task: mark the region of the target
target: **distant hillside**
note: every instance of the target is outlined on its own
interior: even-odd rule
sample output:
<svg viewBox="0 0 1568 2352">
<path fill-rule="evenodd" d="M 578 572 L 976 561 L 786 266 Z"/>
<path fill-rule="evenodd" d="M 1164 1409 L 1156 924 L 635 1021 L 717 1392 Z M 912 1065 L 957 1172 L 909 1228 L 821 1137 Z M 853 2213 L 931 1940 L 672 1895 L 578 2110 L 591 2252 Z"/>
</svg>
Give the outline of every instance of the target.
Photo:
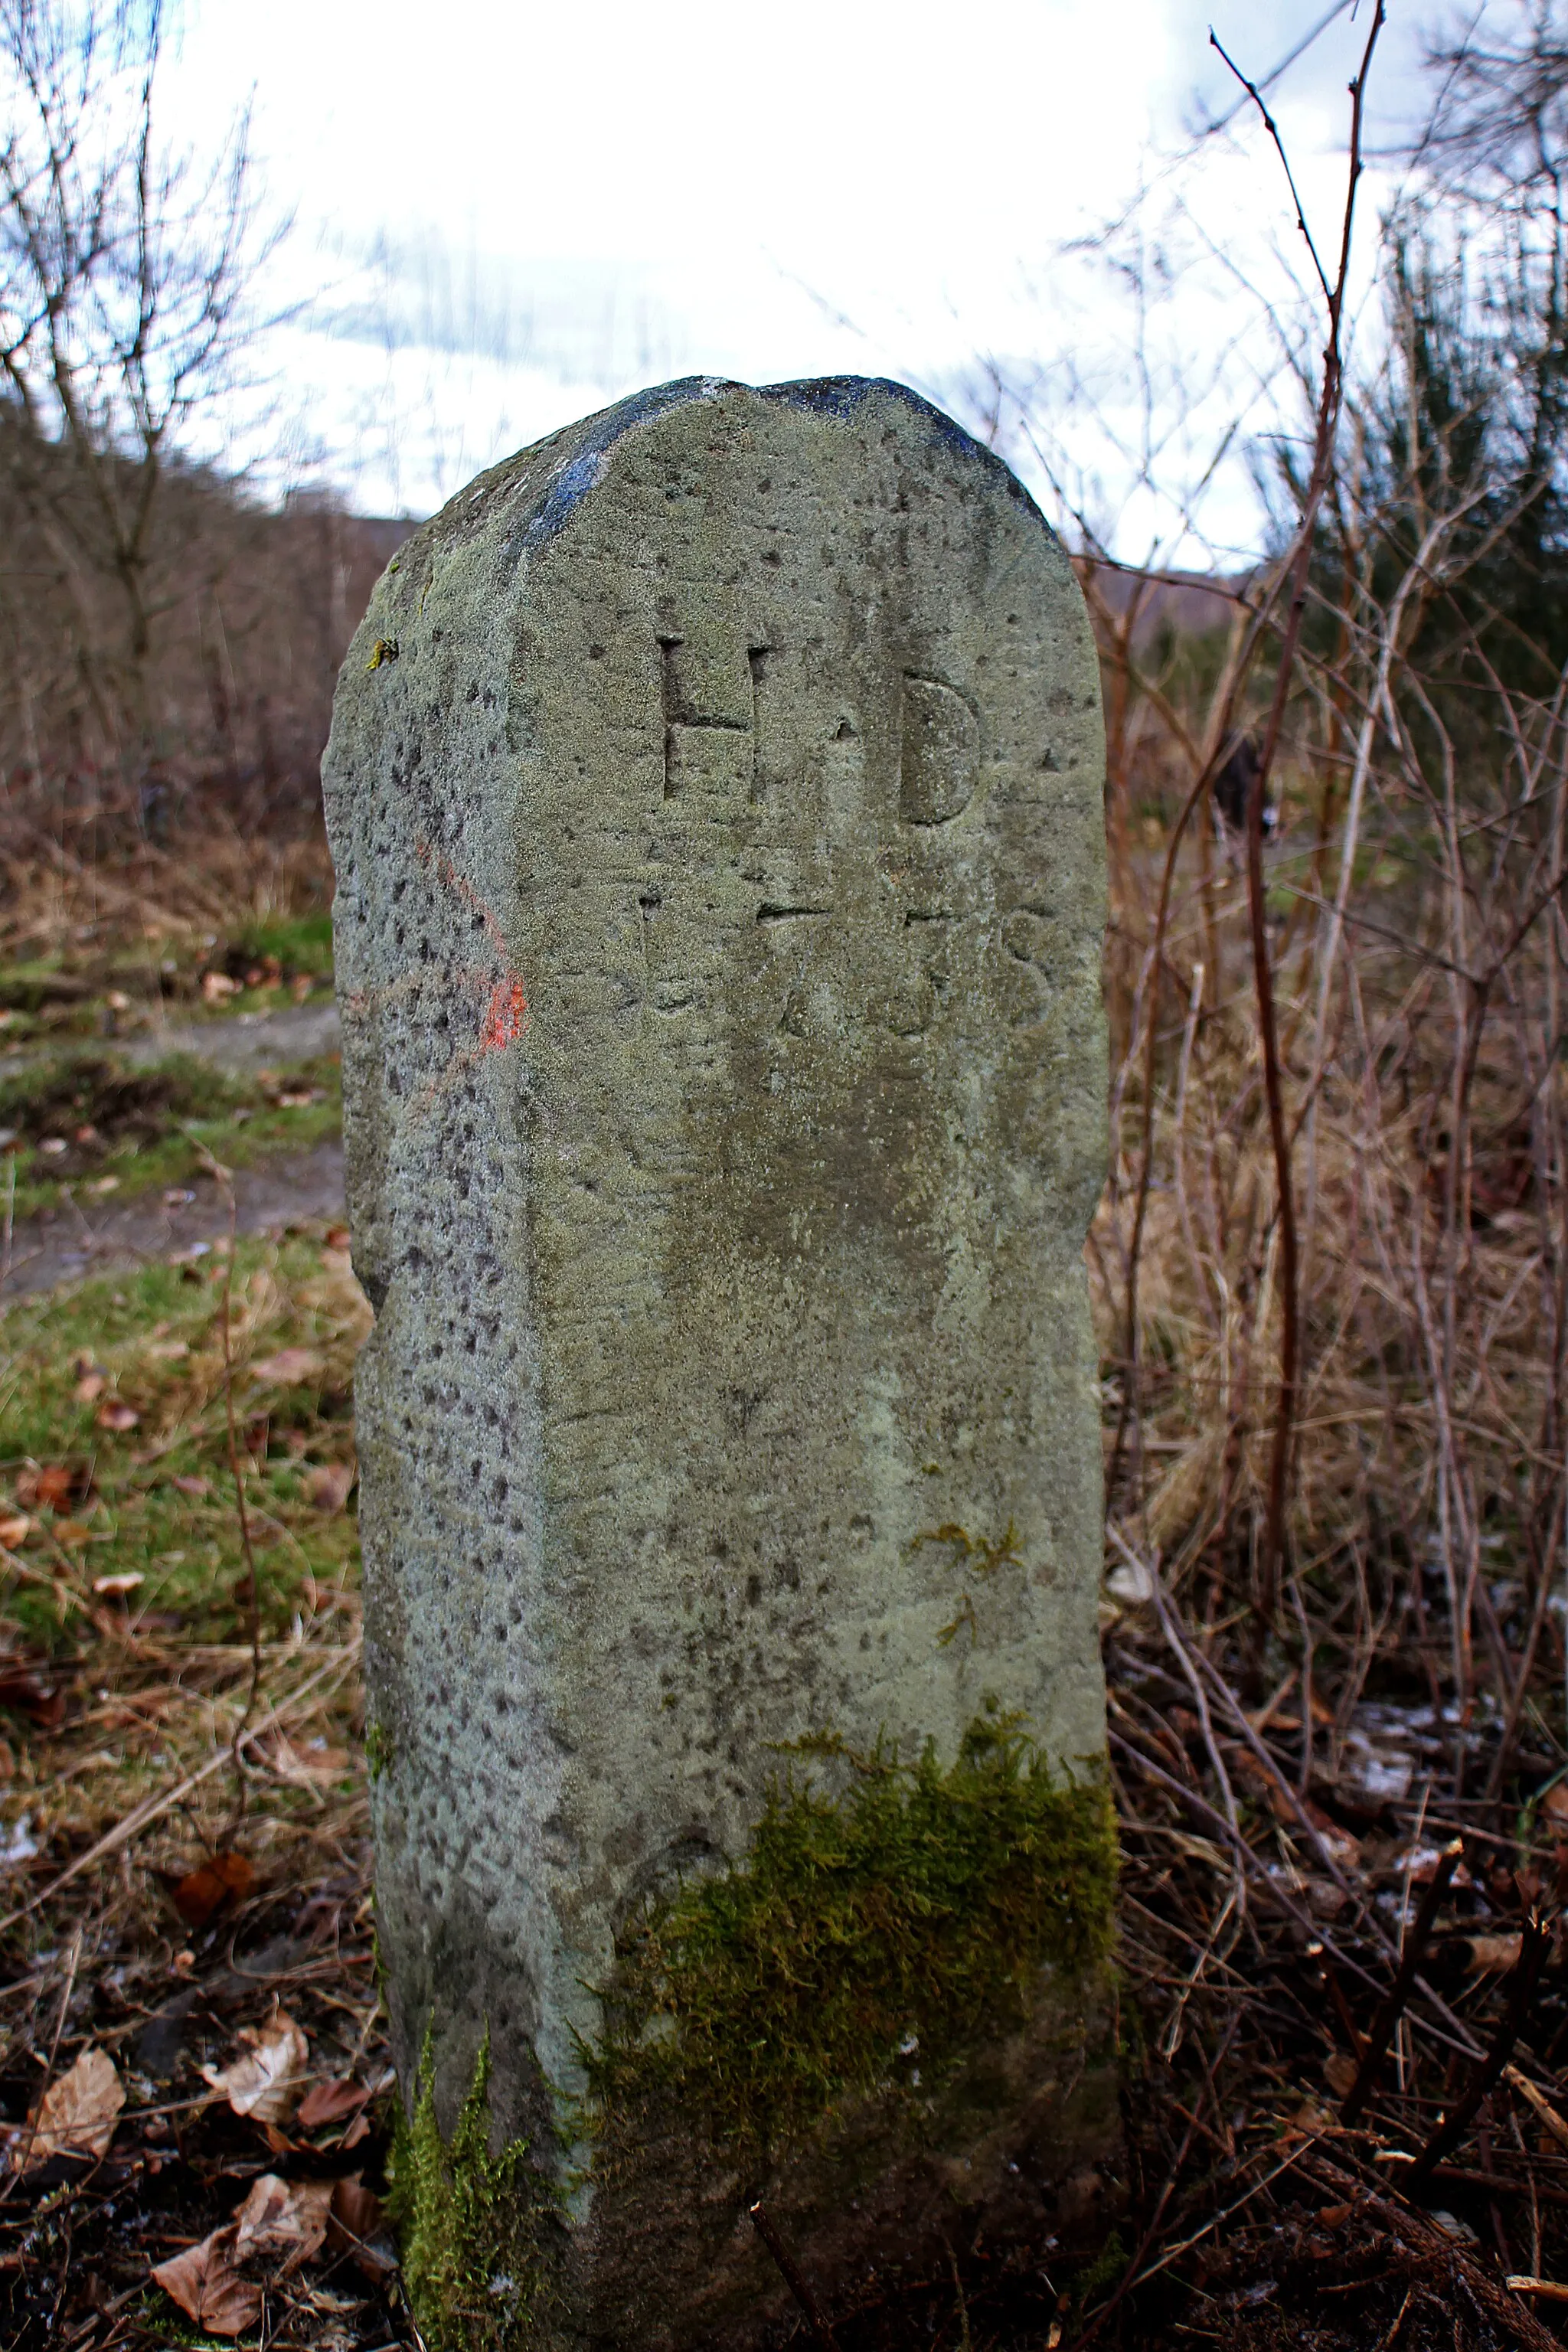
<svg viewBox="0 0 1568 2352">
<path fill-rule="evenodd" d="M 1197 636 L 1229 628 L 1235 614 L 1237 593 L 1246 590 L 1252 574 L 1244 572 L 1233 575 L 1183 572 L 1154 574 L 1081 558 L 1075 564 L 1092 600 L 1119 618 L 1138 605 L 1132 640 L 1141 648 L 1164 630 L 1177 636 Z"/>
<path fill-rule="evenodd" d="M 12 842 L 33 827 L 132 826 L 164 833 L 199 812 L 250 831 L 315 824 L 319 807 L 319 768 L 337 671 L 374 581 L 413 524 L 405 520 L 353 517 L 326 499 L 300 498 L 274 509 L 215 471 L 180 466 L 159 482 L 142 593 L 152 626 L 143 650 L 127 643 L 124 601 L 107 557 L 95 570 L 79 509 L 54 526 L 82 489 L 54 450 L 25 439 L 12 420 L 0 420 L 0 827 Z M 138 740 L 126 740 L 124 677 L 136 667 L 147 716 Z"/>
</svg>

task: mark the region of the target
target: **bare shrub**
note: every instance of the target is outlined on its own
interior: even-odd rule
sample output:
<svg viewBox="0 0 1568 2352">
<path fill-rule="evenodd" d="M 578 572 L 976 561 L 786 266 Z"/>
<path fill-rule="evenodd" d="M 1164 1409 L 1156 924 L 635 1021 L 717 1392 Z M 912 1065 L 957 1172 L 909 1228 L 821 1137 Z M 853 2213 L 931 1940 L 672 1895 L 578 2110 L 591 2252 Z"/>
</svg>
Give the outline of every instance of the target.
<svg viewBox="0 0 1568 2352">
<path fill-rule="evenodd" d="M 1324 446 L 1333 382 L 1289 320 L 1258 325 L 1297 360 L 1306 429 L 1266 456 L 1276 530 L 1258 564 L 1209 580 L 1211 625 L 1173 625 L 1190 582 L 1122 572 L 1090 538 L 1080 564 L 1100 637 L 1108 702 L 1112 928 L 1107 968 L 1115 1052 L 1111 1178 L 1090 1244 L 1108 1379 L 1112 1520 L 1205 1622 L 1250 1609 L 1255 1673 L 1287 1660 L 1335 1689 L 1334 1742 L 1373 1676 L 1415 1683 L 1449 1713 L 1458 1784 L 1479 1750 L 1489 1795 L 1505 1785 L 1524 1723 L 1544 1706 L 1542 1675 L 1562 1673 L 1568 1173 L 1563 1058 L 1568 934 L 1568 532 L 1563 530 L 1563 74 L 1542 9 L 1510 48 L 1442 54 L 1437 101 L 1404 197 L 1384 217 L 1378 261 L 1384 330 L 1343 388 L 1342 415 Z M 1212 789 L 1248 732 L 1255 751 L 1243 830 Z M 1423 160 L 1439 152 L 1467 171 L 1436 205 Z M 1532 142 L 1518 142 L 1509 88 L 1533 91 Z M 1302 1787 L 1312 1766 L 1312 1708 L 1303 1706 Z"/>
</svg>

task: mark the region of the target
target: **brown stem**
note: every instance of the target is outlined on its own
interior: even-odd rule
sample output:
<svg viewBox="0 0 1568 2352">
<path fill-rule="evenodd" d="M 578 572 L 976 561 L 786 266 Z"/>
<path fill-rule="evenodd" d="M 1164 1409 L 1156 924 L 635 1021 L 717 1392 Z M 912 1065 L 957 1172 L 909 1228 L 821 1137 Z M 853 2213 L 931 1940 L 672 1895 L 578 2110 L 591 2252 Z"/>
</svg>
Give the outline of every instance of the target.
<svg viewBox="0 0 1568 2352">
<path fill-rule="evenodd" d="M 1500 2281 L 1469 2255 L 1458 2241 L 1424 2215 L 1405 2210 L 1314 2148 L 1303 2152 L 1300 2168 L 1318 2183 L 1353 2204 L 1388 2232 L 1397 2252 L 1402 2242 L 1424 2256 L 1440 2280 L 1445 2272 L 1462 2280 L 1471 2300 L 1501 2334 L 1530 2352 L 1561 2352 L 1560 2339 L 1545 2329 L 1519 2297 L 1509 2293 Z M 1407 2179 L 1402 2176 L 1398 2184 L 1402 2194 L 1407 2190 Z"/>
<path fill-rule="evenodd" d="M 1144 2263 L 1158 2233 L 1171 2199 L 1182 2173 L 1195 2129 L 1194 2120 L 1190 2116 L 1176 2158 L 1162 2188 L 1150 2220 L 1136 2250 L 1110 2296 L 1088 2320 L 1063 2352 L 1086 2352 L 1106 2324 L 1141 2281 Z M 1240 2018 L 1237 2018 L 1227 2031 L 1224 2048 L 1227 2050 Z"/>
<path fill-rule="evenodd" d="M 1492 2042 L 1456 2110 L 1442 2117 L 1401 2187 L 1410 2193 L 1419 2193 L 1437 2162 L 1446 2158 L 1458 2143 L 1485 2098 L 1500 2081 L 1521 2031 L 1552 1943 L 1552 1930 L 1533 1913 L 1525 1920 L 1520 1955 L 1507 1980 L 1507 2003 Z"/>
<path fill-rule="evenodd" d="M 1247 865 L 1253 959 L 1268 1115 L 1276 1180 L 1280 1240 L 1281 1330 L 1279 1388 L 1258 1601 L 1260 1617 L 1271 1622 L 1278 1607 L 1300 1370 L 1299 1247 L 1292 1175 L 1291 1139 L 1284 1105 L 1273 971 L 1268 945 L 1262 846 L 1268 781 L 1279 741 L 1304 618 L 1316 521 L 1331 471 L 1342 394 L 1341 332 L 1357 189 L 1361 173 L 1364 86 L 1385 14 L 1384 0 L 1378 0 L 1357 79 L 1351 86 L 1352 103 L 1348 182 L 1337 278 L 1331 291 L 1298 205 L 1298 218 L 1327 294 L 1329 328 L 1312 461 L 1294 549 L 1292 595 L 1270 709 L 1247 808 Z M 1295 185 L 1278 131 L 1257 89 L 1238 73 L 1275 141 L 1295 196 Z"/>
<path fill-rule="evenodd" d="M 1462 1840 L 1455 1839 L 1444 1850 L 1424 1894 L 1394 1981 L 1374 2017 L 1355 2078 L 1341 2109 L 1340 2123 L 1348 2126 L 1360 2116 L 1375 2083 L 1377 2073 L 1415 1982 L 1421 1960 L 1436 1922 L 1437 1912 L 1463 1851 Z"/>
<path fill-rule="evenodd" d="M 809 2285 L 803 2275 L 760 2199 L 750 2207 L 750 2218 L 802 2311 L 821 2352 L 837 2352 L 837 2339 Z"/>
</svg>

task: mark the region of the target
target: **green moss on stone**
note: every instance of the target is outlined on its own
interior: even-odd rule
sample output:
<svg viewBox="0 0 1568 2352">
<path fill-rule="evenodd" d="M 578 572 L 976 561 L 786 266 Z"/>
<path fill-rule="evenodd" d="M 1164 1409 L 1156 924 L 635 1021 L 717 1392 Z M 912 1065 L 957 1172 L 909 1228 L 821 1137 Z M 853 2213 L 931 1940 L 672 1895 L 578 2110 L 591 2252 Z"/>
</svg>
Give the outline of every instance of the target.
<svg viewBox="0 0 1568 2352">
<path fill-rule="evenodd" d="M 368 1726 L 365 1739 L 365 1755 L 372 1780 L 377 1781 L 391 1766 L 395 1757 L 395 1740 L 389 1729 L 380 1721 L 374 1721 Z"/>
<path fill-rule="evenodd" d="M 797 1751 L 842 1759 L 852 1771 L 842 1799 L 790 1775 L 773 1788 L 744 1864 L 651 1903 L 623 1934 L 605 2000 L 605 2037 L 584 2059 L 608 2137 L 650 2102 L 679 2108 L 716 2137 L 769 2142 L 809 2127 L 837 2099 L 892 2081 L 923 2080 L 967 2045 L 1016 2030 L 1031 2012 L 1043 1966 L 1074 1976 L 1105 1958 L 1112 1927 L 1117 1846 L 1111 1802 L 1101 1778 L 1058 1781 L 1015 1718 L 974 1723 L 946 1771 L 931 1748 L 911 1766 L 887 1751 L 858 1756 L 835 1738 L 800 1744 Z"/>
<path fill-rule="evenodd" d="M 1127 2267 L 1129 2255 L 1119 2229 L 1113 2227 L 1104 2243 L 1074 2282 L 1072 2293 L 1073 2309 L 1080 2315 L 1086 2314 L 1105 2294 L 1118 2285 Z"/>
<path fill-rule="evenodd" d="M 529 2160 L 528 2142 L 518 2138 L 491 2155 L 489 2092 L 490 2061 L 488 2033 L 449 2144 L 441 2133 L 436 2112 L 433 2063 L 428 2041 L 422 2056 L 411 2119 L 398 2104 L 392 2163 L 391 2211 L 398 2229 L 404 2283 L 427 2352 L 512 2352 L 530 2341 L 543 2283 L 542 2239 L 558 2209 L 553 2187 Z"/>
</svg>

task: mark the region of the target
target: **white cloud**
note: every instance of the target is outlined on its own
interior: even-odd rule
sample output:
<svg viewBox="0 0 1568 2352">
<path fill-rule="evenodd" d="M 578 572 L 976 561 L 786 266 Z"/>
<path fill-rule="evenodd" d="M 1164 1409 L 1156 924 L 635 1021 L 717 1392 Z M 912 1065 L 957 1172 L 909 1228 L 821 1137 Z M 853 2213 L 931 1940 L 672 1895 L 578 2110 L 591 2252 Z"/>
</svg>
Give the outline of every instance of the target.
<svg viewBox="0 0 1568 2352">
<path fill-rule="evenodd" d="M 1009 374 L 1079 355 L 1125 426 L 1086 446 L 1114 503 L 1140 425 L 1115 376 L 1125 338 L 1101 277 L 1055 256 L 1160 166 L 1195 102 L 1224 108 L 1235 91 L 1209 48 L 1200 0 L 996 0 L 960 14 L 941 0 L 802 0 L 789 10 L 738 10 L 717 0 L 607 0 L 595 11 L 430 0 L 273 0 L 265 11 L 192 0 L 173 96 L 184 121 L 219 122 L 254 83 L 267 194 L 298 215 L 282 283 L 301 313 L 274 344 L 275 370 L 303 440 L 363 506 L 426 509 L 508 449 L 641 383 L 700 370 L 756 381 L 835 371 L 896 373 L 952 399 L 978 353 L 1003 355 Z M 1203 221 L 1217 253 L 1160 330 L 1192 346 L 1224 335 L 1239 297 L 1223 284 L 1229 263 L 1271 278 L 1270 239 L 1294 234 L 1277 165 L 1252 134 L 1247 159 L 1208 172 Z M 1345 79 L 1364 38 L 1367 2 L 1331 25 L 1277 94 L 1310 209 L 1331 236 L 1342 190 Z M 1282 0 L 1219 0 L 1215 22 L 1250 71 L 1265 71 L 1322 12 Z M 1409 89 L 1408 60 L 1390 42 L 1384 106 Z M 1243 528 L 1246 495 L 1234 477 L 1227 527 Z M 1016 459 L 1039 473 L 1026 441 L 1014 442 Z M 1151 509 L 1137 535 L 1171 528 Z"/>
</svg>

